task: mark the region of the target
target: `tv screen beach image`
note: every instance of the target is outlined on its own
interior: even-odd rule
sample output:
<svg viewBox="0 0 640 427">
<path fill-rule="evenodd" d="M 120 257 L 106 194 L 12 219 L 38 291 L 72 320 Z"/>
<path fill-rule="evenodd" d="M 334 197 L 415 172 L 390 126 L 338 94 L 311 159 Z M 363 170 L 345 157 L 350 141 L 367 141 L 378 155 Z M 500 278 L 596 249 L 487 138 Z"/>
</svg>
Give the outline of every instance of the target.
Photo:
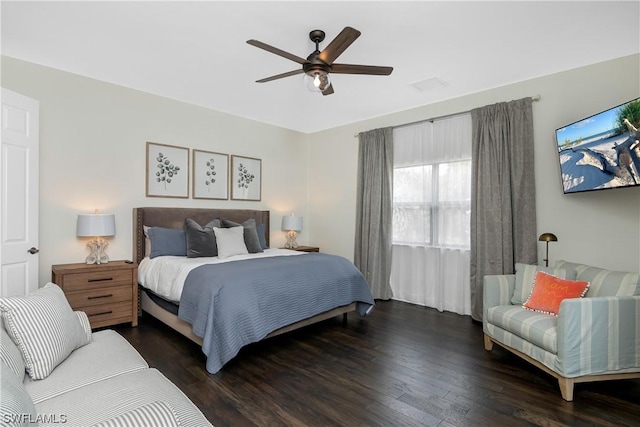
<svg viewBox="0 0 640 427">
<path fill-rule="evenodd" d="M 569 193 L 640 185 L 640 98 L 610 109 L 556 130 L 556 137 L 564 192 Z"/>
</svg>

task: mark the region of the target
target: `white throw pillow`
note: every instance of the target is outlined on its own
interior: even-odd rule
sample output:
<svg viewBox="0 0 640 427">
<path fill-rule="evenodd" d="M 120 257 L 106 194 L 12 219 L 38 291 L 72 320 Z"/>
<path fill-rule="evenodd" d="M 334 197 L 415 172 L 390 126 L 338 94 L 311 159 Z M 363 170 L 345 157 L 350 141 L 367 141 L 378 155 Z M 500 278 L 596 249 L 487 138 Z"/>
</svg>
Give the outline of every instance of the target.
<svg viewBox="0 0 640 427">
<path fill-rule="evenodd" d="M 86 313 L 87 312 L 81 311 L 74 311 L 74 313 L 77 317 L 85 333 L 87 340 L 88 343 L 92 341 L 92 331 L 91 327 L 90 322 Z"/>
<path fill-rule="evenodd" d="M 85 330 L 78 317 L 70 307 L 62 290 L 56 284 L 48 283 L 43 287 L 26 296 L 0 297 L 0 308 L 4 326 L 8 333 L 21 350 L 29 376 L 34 380 L 46 378 L 56 366 L 66 359 L 72 351 L 90 342 L 90 336 Z"/>
<path fill-rule="evenodd" d="M 218 250 L 218 258 L 223 259 L 234 255 L 249 254 L 244 240 L 244 227 L 238 226 L 239 227 L 225 228 L 219 228 L 215 227 L 213 228 L 216 238 Z"/>
</svg>

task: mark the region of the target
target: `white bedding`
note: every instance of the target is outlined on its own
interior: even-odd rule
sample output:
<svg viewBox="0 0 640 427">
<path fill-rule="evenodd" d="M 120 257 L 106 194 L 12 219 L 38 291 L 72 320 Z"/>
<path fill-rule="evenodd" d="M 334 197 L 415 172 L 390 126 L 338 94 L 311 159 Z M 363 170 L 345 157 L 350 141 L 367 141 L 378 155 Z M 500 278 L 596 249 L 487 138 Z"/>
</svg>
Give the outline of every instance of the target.
<svg viewBox="0 0 640 427">
<path fill-rule="evenodd" d="M 217 257 L 209 257 L 191 258 L 176 256 L 160 256 L 153 259 L 146 257 L 140 263 L 138 269 L 138 281 L 141 285 L 166 299 L 178 303 L 180 299 L 185 281 L 190 271 L 197 267 L 207 264 L 212 264 L 257 258 L 280 256 L 290 256 L 303 255 L 307 253 L 285 249 L 267 249 L 262 253 L 232 256 L 221 260 Z"/>
</svg>

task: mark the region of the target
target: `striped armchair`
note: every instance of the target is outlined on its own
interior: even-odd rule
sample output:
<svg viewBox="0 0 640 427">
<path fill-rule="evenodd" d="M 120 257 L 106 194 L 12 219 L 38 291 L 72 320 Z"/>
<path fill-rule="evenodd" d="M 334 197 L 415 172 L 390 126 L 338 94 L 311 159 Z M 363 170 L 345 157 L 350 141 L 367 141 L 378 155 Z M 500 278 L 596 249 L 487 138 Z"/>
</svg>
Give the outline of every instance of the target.
<svg viewBox="0 0 640 427">
<path fill-rule="evenodd" d="M 495 343 L 519 356 L 558 379 L 562 397 L 568 401 L 573 401 L 574 383 L 635 378 L 640 378 L 640 277 L 638 273 L 617 272 L 580 264 L 559 261 L 554 269 L 516 264 L 516 275 L 484 276 L 483 332 L 485 349 L 490 351 Z M 531 291 L 536 271 L 542 270 L 563 278 L 587 281 L 591 284 L 585 298 L 563 299 L 557 316 L 523 309 L 522 305 Z"/>
</svg>

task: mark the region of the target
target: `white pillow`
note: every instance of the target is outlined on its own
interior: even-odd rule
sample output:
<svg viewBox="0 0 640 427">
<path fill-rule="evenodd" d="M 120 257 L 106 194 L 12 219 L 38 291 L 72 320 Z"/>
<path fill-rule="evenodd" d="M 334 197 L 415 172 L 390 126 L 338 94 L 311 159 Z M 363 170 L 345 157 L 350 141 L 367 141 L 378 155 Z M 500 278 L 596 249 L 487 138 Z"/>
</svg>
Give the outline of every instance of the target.
<svg viewBox="0 0 640 427">
<path fill-rule="evenodd" d="M 239 227 L 223 228 L 219 228 L 215 227 L 213 228 L 216 238 L 218 250 L 218 258 L 223 259 L 234 255 L 249 254 L 244 240 L 244 227 L 238 226 Z"/>
<path fill-rule="evenodd" d="M 91 327 L 90 322 L 86 313 L 87 312 L 81 311 L 74 311 L 74 313 L 80 322 L 86 336 L 87 340 L 88 343 L 92 341 L 92 331 Z"/>
<path fill-rule="evenodd" d="M 72 351 L 90 342 L 90 336 L 86 332 L 78 317 L 70 307 L 62 290 L 56 284 L 48 283 L 43 287 L 26 296 L 0 297 L 0 308 L 4 326 L 8 333 L 21 350 L 29 376 L 34 380 L 46 378 L 56 366 L 66 359 Z"/>
<path fill-rule="evenodd" d="M 145 246 L 144 257 L 149 257 L 151 252 L 151 241 L 149 237 L 148 232 L 149 227 L 143 225 L 143 231 L 145 238 Z"/>
</svg>

